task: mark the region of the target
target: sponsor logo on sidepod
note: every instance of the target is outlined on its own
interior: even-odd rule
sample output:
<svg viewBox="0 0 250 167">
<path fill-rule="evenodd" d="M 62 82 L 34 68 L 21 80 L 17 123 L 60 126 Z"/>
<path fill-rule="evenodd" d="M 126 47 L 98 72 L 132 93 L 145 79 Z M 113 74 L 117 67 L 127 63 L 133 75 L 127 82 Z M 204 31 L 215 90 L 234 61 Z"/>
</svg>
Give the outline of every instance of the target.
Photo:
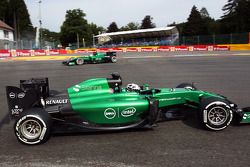
<svg viewBox="0 0 250 167">
<path fill-rule="evenodd" d="M 121 115 L 124 117 L 128 117 L 134 115 L 134 114 L 136 111 L 137 110 L 133 107 L 131 107 L 124 109 L 121 113 Z"/>
<path fill-rule="evenodd" d="M 108 119 L 113 119 L 116 115 L 116 111 L 115 110 L 111 108 L 107 108 L 104 112 L 104 116 Z"/>
</svg>

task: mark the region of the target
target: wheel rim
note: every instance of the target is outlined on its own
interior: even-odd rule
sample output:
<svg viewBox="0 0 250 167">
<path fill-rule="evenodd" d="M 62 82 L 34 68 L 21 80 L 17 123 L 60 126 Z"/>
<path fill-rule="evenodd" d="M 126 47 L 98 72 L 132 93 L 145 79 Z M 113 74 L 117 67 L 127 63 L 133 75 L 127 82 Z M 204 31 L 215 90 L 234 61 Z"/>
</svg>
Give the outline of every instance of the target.
<svg viewBox="0 0 250 167">
<path fill-rule="evenodd" d="M 77 64 L 81 65 L 82 63 L 83 65 L 83 60 L 81 59 L 77 59 Z"/>
<path fill-rule="evenodd" d="M 116 62 L 116 57 L 113 56 L 112 58 L 112 62 Z"/>
<path fill-rule="evenodd" d="M 215 125 L 219 126 L 217 125 L 221 125 L 225 123 L 228 117 L 228 113 L 226 109 L 222 107 L 216 106 L 218 107 L 213 107 L 208 113 L 208 119 L 210 123 L 211 121 L 211 124 Z"/>
<path fill-rule="evenodd" d="M 39 122 L 35 120 L 26 120 L 21 126 L 21 133 L 25 138 L 30 140 L 35 139 L 39 137 L 42 131 L 42 128 Z"/>
</svg>

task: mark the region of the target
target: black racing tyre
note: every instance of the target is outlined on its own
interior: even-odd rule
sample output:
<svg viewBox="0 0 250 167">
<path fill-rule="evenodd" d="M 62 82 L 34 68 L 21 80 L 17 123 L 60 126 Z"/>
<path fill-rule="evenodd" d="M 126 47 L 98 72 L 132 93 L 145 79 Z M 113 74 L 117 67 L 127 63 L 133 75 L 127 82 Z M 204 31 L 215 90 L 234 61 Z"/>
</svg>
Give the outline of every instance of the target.
<svg viewBox="0 0 250 167">
<path fill-rule="evenodd" d="M 117 61 L 117 60 L 116 56 L 112 56 L 111 58 L 111 62 L 114 63 L 118 62 Z"/>
<path fill-rule="evenodd" d="M 229 126 L 233 119 L 233 112 L 228 101 L 225 100 L 220 98 L 214 97 L 209 97 L 211 98 L 207 98 L 201 99 L 201 108 L 200 115 L 201 121 L 205 128 L 210 130 L 217 131 L 223 130 Z"/>
<path fill-rule="evenodd" d="M 34 108 L 32 109 L 24 112 L 20 114 L 19 118 L 16 121 L 14 125 L 14 131 L 17 138 L 19 142 L 23 144 L 32 145 L 40 144 L 45 142 L 49 139 L 51 132 L 51 127 L 52 123 L 50 115 L 45 111 L 42 109 L 38 108 Z"/>
<path fill-rule="evenodd" d="M 177 84 L 176 88 L 184 88 L 192 90 L 197 90 L 197 89 L 193 84 L 189 83 L 182 83 L 178 85 Z"/>
<path fill-rule="evenodd" d="M 83 65 L 84 64 L 84 60 L 81 58 L 77 58 L 76 63 L 78 65 Z"/>
</svg>

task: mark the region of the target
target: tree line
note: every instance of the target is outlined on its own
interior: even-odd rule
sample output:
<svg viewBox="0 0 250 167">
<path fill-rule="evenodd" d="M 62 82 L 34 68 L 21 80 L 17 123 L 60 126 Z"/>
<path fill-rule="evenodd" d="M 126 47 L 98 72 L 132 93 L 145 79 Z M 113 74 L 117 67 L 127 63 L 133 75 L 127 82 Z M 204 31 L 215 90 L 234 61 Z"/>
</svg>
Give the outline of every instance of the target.
<svg viewBox="0 0 250 167">
<path fill-rule="evenodd" d="M 0 19 L 15 29 L 15 37 L 16 39 L 25 38 L 33 38 L 34 30 L 33 26 L 31 22 L 30 17 L 28 12 L 27 7 L 24 1 L 25 0 L 0 0 Z"/>
<path fill-rule="evenodd" d="M 196 6 L 193 6 L 186 22 L 169 24 L 168 26 L 177 26 L 181 36 L 190 36 L 203 35 L 220 34 L 250 32 L 250 0 L 228 0 L 222 9 L 224 13 L 222 17 L 216 20 L 210 16 L 206 8 L 204 7 L 199 10 Z M 134 22 L 130 22 L 126 25 L 119 28 L 115 21 L 111 22 L 107 28 L 99 26 L 94 23 L 89 23 L 86 18 L 86 14 L 80 9 L 66 10 L 65 20 L 62 25 L 59 33 L 49 31 L 48 29 L 42 29 L 42 33 L 47 34 L 42 37 L 47 41 L 54 40 L 60 41 L 63 46 L 66 46 L 70 43 L 75 43 L 79 40 L 84 42 L 88 46 L 92 45 L 92 39 L 94 35 L 105 32 L 112 32 L 134 30 L 152 28 L 156 27 L 156 25 L 153 21 L 153 17 L 147 15 L 142 19 L 141 23 Z M 34 28 L 31 23 L 28 11 L 24 0 L 0 0 L 0 19 L 4 21 L 16 30 L 15 36 L 19 38 L 26 38 L 30 36 L 33 38 L 35 33 Z"/>
</svg>

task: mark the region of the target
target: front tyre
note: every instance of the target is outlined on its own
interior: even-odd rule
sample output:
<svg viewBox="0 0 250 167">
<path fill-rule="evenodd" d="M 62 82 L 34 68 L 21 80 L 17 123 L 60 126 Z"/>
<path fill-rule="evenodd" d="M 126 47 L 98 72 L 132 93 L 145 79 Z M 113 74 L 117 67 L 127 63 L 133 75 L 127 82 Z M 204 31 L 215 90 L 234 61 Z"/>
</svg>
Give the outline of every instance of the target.
<svg viewBox="0 0 250 167">
<path fill-rule="evenodd" d="M 117 61 L 117 60 L 116 56 L 112 56 L 111 58 L 111 62 L 114 63 L 118 62 Z"/>
<path fill-rule="evenodd" d="M 18 119 L 16 121 L 14 127 L 15 134 L 19 142 L 23 143 L 24 144 L 31 145 L 40 144 L 45 142 L 49 139 L 50 135 L 51 123 L 51 119 L 49 114 L 43 110 L 36 108 L 38 109 L 33 109 L 22 113 Z"/>
<path fill-rule="evenodd" d="M 222 130 L 228 127 L 232 121 L 233 117 L 233 112 L 231 108 L 229 103 L 226 100 L 214 97 L 210 97 L 212 98 L 206 98 L 201 100 L 201 112 L 202 122 L 203 124 L 207 129 L 217 131 Z"/>
<path fill-rule="evenodd" d="M 76 63 L 78 65 L 83 65 L 84 64 L 84 60 L 81 58 L 77 58 Z"/>
</svg>

